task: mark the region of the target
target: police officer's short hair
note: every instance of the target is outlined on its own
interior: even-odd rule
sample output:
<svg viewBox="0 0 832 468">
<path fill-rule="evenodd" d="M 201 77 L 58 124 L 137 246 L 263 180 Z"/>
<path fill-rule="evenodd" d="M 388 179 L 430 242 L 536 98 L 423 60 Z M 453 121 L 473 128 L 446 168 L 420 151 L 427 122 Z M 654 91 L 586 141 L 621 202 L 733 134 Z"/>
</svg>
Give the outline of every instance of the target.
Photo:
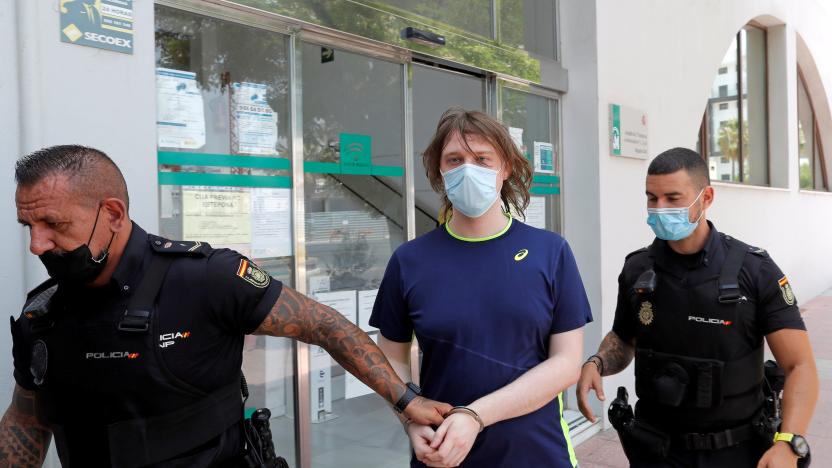
<svg viewBox="0 0 832 468">
<path fill-rule="evenodd" d="M 654 159 L 649 166 L 648 171 L 648 175 L 660 175 L 671 174 L 681 170 L 685 170 L 699 189 L 703 188 L 710 185 L 710 178 L 708 166 L 703 158 L 696 152 L 687 148 L 677 147 L 663 152 Z"/>
<path fill-rule="evenodd" d="M 58 145 L 37 150 L 19 159 L 15 165 L 15 180 L 18 186 L 30 187 L 51 175 L 64 175 L 68 177 L 76 193 L 88 199 L 93 205 L 106 198 L 116 198 L 122 200 L 129 208 L 129 197 L 124 177 L 117 165 L 102 151 L 89 147 L 78 145 Z"/>
</svg>

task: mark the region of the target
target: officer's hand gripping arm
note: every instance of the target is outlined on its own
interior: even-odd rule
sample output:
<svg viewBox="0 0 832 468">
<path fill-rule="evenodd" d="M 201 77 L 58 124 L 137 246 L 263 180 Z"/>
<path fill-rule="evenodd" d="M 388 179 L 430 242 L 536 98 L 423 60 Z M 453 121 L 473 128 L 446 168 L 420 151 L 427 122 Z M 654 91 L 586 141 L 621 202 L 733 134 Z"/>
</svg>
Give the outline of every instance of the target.
<svg viewBox="0 0 832 468">
<path fill-rule="evenodd" d="M 40 424 L 35 415 L 35 408 L 37 401 L 35 393 L 16 386 L 14 392 L 11 404 L 0 421 L 0 467 L 41 467 L 45 458 L 52 434 L 47 428 Z"/>
<path fill-rule="evenodd" d="M 390 403 L 395 404 L 406 391 L 406 386 L 393 369 L 377 345 L 359 328 L 334 309 L 317 302 L 284 285 L 281 295 L 267 317 L 254 333 L 256 334 L 295 338 L 304 342 L 321 346 L 342 366 Z M 452 408 L 449 405 L 417 397 L 405 409 L 404 415 L 418 424 L 440 424 L 444 421 L 443 415 Z"/>
</svg>

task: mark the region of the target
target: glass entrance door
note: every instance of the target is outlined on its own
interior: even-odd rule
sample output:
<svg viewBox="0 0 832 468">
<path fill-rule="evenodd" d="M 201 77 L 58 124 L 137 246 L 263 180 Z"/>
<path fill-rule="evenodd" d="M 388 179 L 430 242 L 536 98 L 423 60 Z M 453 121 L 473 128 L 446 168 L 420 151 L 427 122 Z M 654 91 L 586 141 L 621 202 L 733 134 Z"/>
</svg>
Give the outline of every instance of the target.
<svg viewBox="0 0 832 468">
<path fill-rule="evenodd" d="M 463 73 L 450 71 L 425 65 L 413 64 L 413 101 L 414 169 L 416 232 L 417 237 L 433 229 L 437 226 L 442 199 L 434 193 L 427 179 L 422 161 L 422 154 L 434 134 L 441 115 L 450 107 L 457 106 L 469 110 L 486 111 L 486 88 L 484 78 Z"/>
<path fill-rule="evenodd" d="M 377 331 L 367 323 L 387 263 L 395 248 L 406 240 L 406 218 L 403 194 L 404 164 L 404 87 L 405 65 L 305 42 L 301 51 L 304 182 L 307 292 L 318 301 L 333 307 L 377 339 Z M 309 407 L 300 410 L 310 412 L 312 467 L 399 467 L 408 464 L 409 450 L 407 437 L 386 402 L 341 367 L 321 348 L 311 345 L 309 355 Z"/>
<path fill-rule="evenodd" d="M 156 77 L 158 106 L 159 222 L 160 234 L 169 238 L 209 242 L 213 248 L 228 247 L 248 256 L 271 275 L 289 286 L 294 286 L 294 242 L 292 234 L 291 138 L 289 129 L 290 99 L 288 90 L 290 51 L 290 35 L 157 4 L 155 19 Z M 242 366 L 251 393 L 246 405 L 247 414 L 260 407 L 271 408 L 271 429 L 278 452 L 289 460 L 295 460 L 293 345 L 290 339 L 249 335 L 245 337 Z"/>
<path fill-rule="evenodd" d="M 563 232 L 561 221 L 561 163 L 558 131 L 559 129 L 557 99 L 537 93 L 530 87 L 500 80 L 498 84 L 498 97 L 499 117 L 508 128 L 512 138 L 526 156 L 533 167 L 533 180 L 530 203 L 525 214 L 525 223 L 535 227 L 559 233 Z"/>
</svg>

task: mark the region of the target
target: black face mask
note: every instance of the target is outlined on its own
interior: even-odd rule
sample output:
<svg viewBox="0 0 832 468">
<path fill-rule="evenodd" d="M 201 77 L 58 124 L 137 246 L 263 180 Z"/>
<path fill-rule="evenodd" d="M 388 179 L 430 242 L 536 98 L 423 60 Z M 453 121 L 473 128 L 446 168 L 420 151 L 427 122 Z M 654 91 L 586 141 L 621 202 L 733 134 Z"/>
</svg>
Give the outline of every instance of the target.
<svg viewBox="0 0 832 468">
<path fill-rule="evenodd" d="M 105 267 L 109 248 L 114 238 L 114 232 L 108 245 L 96 260 L 93 255 L 88 245 L 93 236 L 100 213 L 100 206 L 88 242 L 69 252 L 62 253 L 46 252 L 38 256 L 45 266 L 50 277 L 63 284 L 84 285 L 98 277 Z"/>
</svg>

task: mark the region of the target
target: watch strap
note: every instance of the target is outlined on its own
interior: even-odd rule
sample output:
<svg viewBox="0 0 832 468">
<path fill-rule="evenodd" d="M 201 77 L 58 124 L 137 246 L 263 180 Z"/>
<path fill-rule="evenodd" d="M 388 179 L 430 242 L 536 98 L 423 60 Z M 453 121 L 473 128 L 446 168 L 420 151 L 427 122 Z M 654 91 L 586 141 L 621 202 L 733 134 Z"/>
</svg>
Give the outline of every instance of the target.
<svg viewBox="0 0 832 468">
<path fill-rule="evenodd" d="M 410 402 L 420 395 L 421 391 L 418 386 L 412 383 L 407 383 L 406 387 L 405 392 L 395 404 L 394 406 L 395 410 L 399 413 L 403 413 L 406 408 Z"/>
</svg>

